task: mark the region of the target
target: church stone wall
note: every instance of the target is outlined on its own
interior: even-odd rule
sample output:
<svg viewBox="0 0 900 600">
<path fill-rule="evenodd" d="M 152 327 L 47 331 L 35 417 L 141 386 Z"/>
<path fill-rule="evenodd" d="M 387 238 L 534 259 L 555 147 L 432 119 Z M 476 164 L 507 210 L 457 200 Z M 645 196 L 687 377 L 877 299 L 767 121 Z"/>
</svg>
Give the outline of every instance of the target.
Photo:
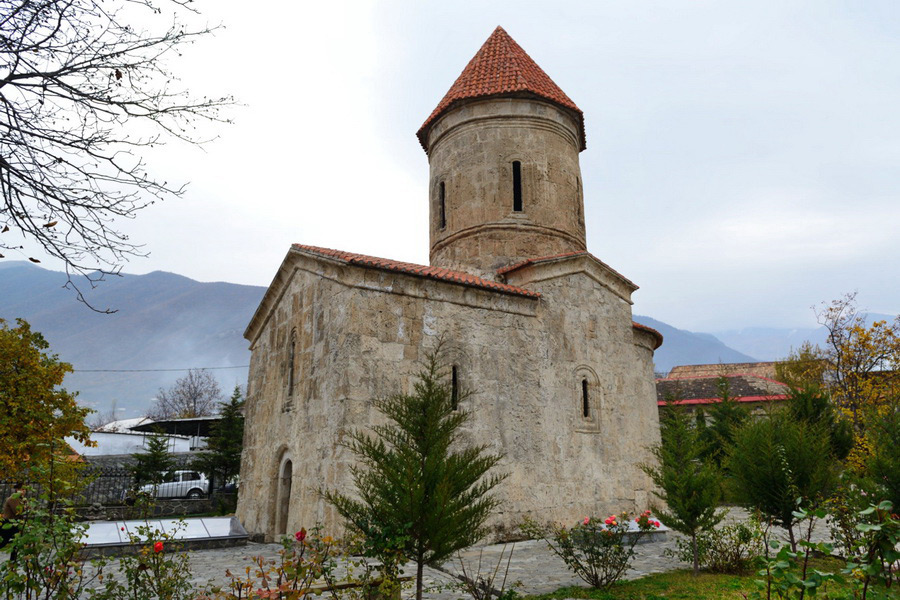
<svg viewBox="0 0 900 600">
<path fill-rule="evenodd" d="M 238 516 L 250 532 L 275 536 L 279 529 L 279 470 L 287 458 L 292 461 L 291 494 L 284 529 L 289 532 L 321 522 L 331 531 L 339 532 L 339 518 L 318 498 L 319 487 L 352 492 L 348 469 L 354 458 L 340 445 L 349 429 L 364 428 L 382 419 L 370 401 L 400 391 L 411 391 L 418 362 L 442 335 L 462 386 L 475 392 L 461 405 L 474 414 L 461 441 L 482 444 L 506 455 L 499 469 L 511 474 L 497 491 L 504 505 L 491 523 L 499 529 L 514 527 L 526 515 L 568 523 L 585 515 L 647 507 L 649 483 L 636 465 L 647 458 L 646 447 L 659 439 L 652 371 L 652 348 L 634 336 L 629 303 L 589 277 L 579 273 L 538 282 L 531 287 L 544 295 L 536 300 L 396 273 L 345 265 L 289 254 L 280 295 L 253 339 L 244 452 Z M 286 388 L 291 331 L 296 331 L 295 370 L 297 382 L 291 396 Z M 589 381 L 591 418 L 582 417 L 582 378 Z"/>
<path fill-rule="evenodd" d="M 444 114 L 429 130 L 431 265 L 474 273 L 492 280 L 497 269 L 540 254 L 549 255 L 585 250 L 584 214 L 579 161 L 579 123 L 570 113 L 548 102 L 521 98 L 501 98 L 466 103 Z M 513 211 L 513 160 L 521 163 L 523 211 Z M 441 228 L 440 187 L 443 181 L 446 225 Z"/>
</svg>

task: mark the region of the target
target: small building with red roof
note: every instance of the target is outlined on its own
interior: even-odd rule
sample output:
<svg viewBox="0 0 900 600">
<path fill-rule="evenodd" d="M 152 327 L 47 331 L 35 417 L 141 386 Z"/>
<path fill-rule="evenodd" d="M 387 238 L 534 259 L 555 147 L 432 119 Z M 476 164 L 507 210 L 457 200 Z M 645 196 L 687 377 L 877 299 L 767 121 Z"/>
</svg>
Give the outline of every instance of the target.
<svg viewBox="0 0 900 600">
<path fill-rule="evenodd" d="M 352 494 L 353 455 L 341 444 L 348 431 L 384 422 L 371 400 L 412 391 L 420 360 L 443 339 L 450 392 L 469 391 L 457 408 L 472 413 L 460 443 L 484 445 L 504 456 L 499 470 L 510 475 L 495 492 L 503 507 L 491 520 L 498 537 L 528 516 L 569 524 L 587 514 L 606 514 L 649 507 L 651 483 L 637 465 L 651 459 L 646 449 L 660 439 L 652 354 L 663 343 L 659 332 L 632 321 L 632 296 L 638 286 L 588 251 L 585 238 L 584 198 L 578 154 L 586 148 L 583 112 L 501 27 L 497 27 L 415 134 L 429 159 L 428 189 L 430 254 L 428 266 L 298 243 L 290 248 L 246 330 L 252 353 L 245 409 L 246 420 L 238 514 L 249 533 L 268 539 L 321 522 L 328 532 L 339 532 L 340 520 L 318 493 L 323 488 Z"/>
<path fill-rule="evenodd" d="M 790 386 L 767 377 L 750 373 L 724 373 L 692 376 L 670 376 L 666 378 L 658 379 L 656 384 L 658 405 L 661 411 L 669 400 L 692 411 L 704 408 L 721 402 L 723 385 L 727 385 L 727 394 L 735 401 L 747 405 L 755 414 L 768 411 L 787 400 L 790 390 Z"/>
</svg>

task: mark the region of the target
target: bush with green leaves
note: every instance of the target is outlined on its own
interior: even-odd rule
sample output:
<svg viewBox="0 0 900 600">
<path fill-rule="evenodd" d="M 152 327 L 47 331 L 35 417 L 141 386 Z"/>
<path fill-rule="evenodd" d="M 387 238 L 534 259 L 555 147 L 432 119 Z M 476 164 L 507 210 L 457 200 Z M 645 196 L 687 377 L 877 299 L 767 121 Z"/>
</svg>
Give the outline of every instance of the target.
<svg viewBox="0 0 900 600">
<path fill-rule="evenodd" d="M 796 538 L 794 528 L 797 522 L 796 509 L 799 500 L 805 506 L 819 506 L 831 493 L 837 481 L 837 464 L 832 455 L 830 438 L 827 430 L 820 425 L 811 425 L 792 418 L 786 410 L 747 423 L 737 432 L 728 460 L 733 482 L 742 504 L 758 511 L 788 531 L 792 550 L 796 552 Z"/>
<path fill-rule="evenodd" d="M 757 581 L 757 590 L 746 597 L 752 600 L 764 600 L 779 599 L 804 600 L 807 596 L 851 600 L 899 600 L 900 596 L 897 573 L 900 568 L 900 518 L 892 512 L 892 504 L 886 501 L 857 512 L 855 527 L 860 534 L 848 552 L 848 559 L 840 573 L 829 573 L 811 568 L 810 558 L 816 554 L 830 555 L 835 547 L 830 543 L 811 541 L 814 522 L 827 517 L 825 509 L 808 511 L 798 508 L 795 515 L 797 520 L 806 522 L 805 532 L 798 544 L 800 552 L 775 540 L 765 543 L 766 556 L 761 560 L 760 576 L 764 578 Z M 829 589 L 832 582 L 845 586 L 849 585 L 850 589 L 837 590 Z"/>
<path fill-rule="evenodd" d="M 4 600 L 41 600 L 51 598 L 57 600 L 74 600 L 80 598 L 94 582 L 96 575 L 90 575 L 81 554 L 82 548 L 81 540 L 87 525 L 75 521 L 74 513 L 68 503 L 47 492 L 38 497 L 26 495 L 22 502 L 23 513 L 18 522 L 20 530 L 12 542 L 10 550 L 16 549 L 17 559 L 0 563 L 0 586 Z"/>
<path fill-rule="evenodd" d="M 642 536 L 660 527 L 660 522 L 650 518 L 650 511 L 646 511 L 634 519 L 638 530 L 631 530 L 629 526 L 631 519 L 628 513 L 611 515 L 604 520 L 588 517 L 571 528 L 552 524 L 542 525 L 528 519 L 521 527 L 527 537 L 544 539 L 553 553 L 560 557 L 571 571 L 593 588 L 606 590 L 624 575 L 635 555 L 634 548 Z"/>
<path fill-rule="evenodd" d="M 750 569 L 757 558 L 763 554 L 763 534 L 758 519 L 752 517 L 746 522 L 737 522 L 701 532 L 696 537 L 697 558 L 700 566 L 713 573 L 738 574 L 744 573 Z M 676 550 L 665 550 L 666 555 L 691 563 L 694 559 L 694 545 L 690 540 L 676 539 Z"/>
</svg>

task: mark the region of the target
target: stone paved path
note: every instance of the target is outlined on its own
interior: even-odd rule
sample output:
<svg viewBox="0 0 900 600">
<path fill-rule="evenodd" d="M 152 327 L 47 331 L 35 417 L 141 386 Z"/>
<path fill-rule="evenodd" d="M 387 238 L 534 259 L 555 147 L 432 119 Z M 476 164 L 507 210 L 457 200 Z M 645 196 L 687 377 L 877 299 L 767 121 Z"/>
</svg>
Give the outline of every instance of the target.
<svg viewBox="0 0 900 600">
<path fill-rule="evenodd" d="M 526 541 L 515 543 L 507 583 L 520 582 L 519 593 L 525 595 L 551 592 L 563 586 L 585 585 L 581 580 L 567 570 L 563 562 L 551 552 L 544 541 Z M 221 549 L 199 550 L 191 552 L 191 567 L 194 587 L 201 588 L 210 585 L 223 585 L 227 583 L 226 570 L 242 574 L 255 556 L 273 559 L 278 556 L 279 544 L 261 544 L 249 543 L 245 546 Z M 637 555 L 626 577 L 630 579 L 681 568 L 689 568 L 688 564 L 665 555 L 666 549 L 675 550 L 677 534 L 669 532 L 666 541 L 640 544 L 635 548 Z M 486 572 L 496 565 L 501 553 L 510 549 L 511 545 L 492 545 L 468 549 L 462 557 L 470 574 L 476 568 L 480 555 L 482 572 Z M 442 571 L 426 569 L 428 587 L 445 586 L 456 582 L 450 573 L 460 573 L 460 566 L 457 559 L 444 564 Z M 432 589 L 425 596 L 431 600 L 453 600 L 466 597 L 462 590 Z M 745 520 L 749 514 L 742 509 L 732 508 L 726 522 Z M 827 528 L 824 523 L 818 523 L 813 536 L 815 541 L 827 540 Z M 113 573 L 116 568 L 116 560 L 109 567 Z M 406 568 L 407 574 L 414 574 L 414 569 Z M 410 596 L 409 592 L 405 592 L 404 597 Z"/>
</svg>

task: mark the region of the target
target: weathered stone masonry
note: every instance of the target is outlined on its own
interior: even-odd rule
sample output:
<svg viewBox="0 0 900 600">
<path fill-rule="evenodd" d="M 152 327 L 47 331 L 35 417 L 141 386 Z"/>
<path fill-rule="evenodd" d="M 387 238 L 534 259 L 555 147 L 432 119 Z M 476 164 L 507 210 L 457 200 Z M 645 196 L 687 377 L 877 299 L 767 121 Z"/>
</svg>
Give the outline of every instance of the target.
<svg viewBox="0 0 900 600">
<path fill-rule="evenodd" d="M 238 516 L 249 532 L 271 537 L 320 522 L 333 532 L 340 529 L 338 518 L 316 493 L 321 487 L 352 492 L 348 469 L 354 460 L 340 444 L 348 429 L 369 427 L 380 419 L 371 399 L 411 390 L 419 359 L 443 336 L 461 385 L 474 392 L 461 405 L 474 414 L 462 441 L 487 445 L 505 455 L 500 468 L 510 474 L 497 492 L 504 506 L 492 521 L 499 528 L 513 527 L 526 515 L 569 523 L 587 514 L 647 507 L 649 483 L 636 464 L 648 459 L 647 447 L 659 439 L 652 360 L 660 335 L 631 321 L 631 295 L 637 287 L 586 251 L 578 152 L 585 146 L 581 112 L 499 27 L 419 132 L 431 165 L 431 267 L 300 245 L 292 246 L 246 331 L 252 350 Z M 521 210 L 513 210 L 512 161 L 519 162 Z M 507 74 L 525 87 L 509 92 L 493 73 Z"/>
</svg>

